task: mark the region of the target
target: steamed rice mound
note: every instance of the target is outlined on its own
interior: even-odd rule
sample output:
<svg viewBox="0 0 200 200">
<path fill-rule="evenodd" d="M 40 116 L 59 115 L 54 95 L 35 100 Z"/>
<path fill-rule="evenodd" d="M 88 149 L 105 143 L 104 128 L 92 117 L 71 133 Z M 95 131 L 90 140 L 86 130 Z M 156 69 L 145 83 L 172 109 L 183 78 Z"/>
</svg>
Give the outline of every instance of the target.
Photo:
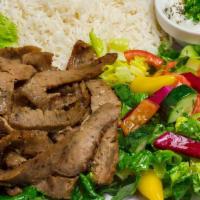
<svg viewBox="0 0 200 200">
<path fill-rule="evenodd" d="M 120 37 L 129 39 L 130 44 L 130 48 L 135 48 L 148 50 L 155 53 L 160 42 L 161 33 L 157 26 L 153 10 L 153 0 L 0 0 L 0 11 L 10 17 L 18 26 L 20 39 L 18 46 L 29 45 L 35 45 L 43 48 L 44 51 L 49 51 L 55 54 L 54 59 L 54 65 L 62 69 L 64 69 L 73 45 L 77 39 L 81 39 L 88 42 L 88 33 L 93 29 L 101 37 L 106 40 Z"/>
</svg>

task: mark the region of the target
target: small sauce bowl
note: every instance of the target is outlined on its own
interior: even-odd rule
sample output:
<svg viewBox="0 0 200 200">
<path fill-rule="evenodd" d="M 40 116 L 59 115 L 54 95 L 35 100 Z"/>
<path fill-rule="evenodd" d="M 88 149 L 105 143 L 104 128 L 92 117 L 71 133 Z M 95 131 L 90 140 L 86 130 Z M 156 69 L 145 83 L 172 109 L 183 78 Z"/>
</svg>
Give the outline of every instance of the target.
<svg viewBox="0 0 200 200">
<path fill-rule="evenodd" d="M 195 30 L 195 26 L 194 28 L 192 23 L 191 22 L 191 26 L 184 26 L 184 24 L 178 24 L 169 19 L 165 13 L 164 12 L 165 9 L 168 4 L 168 0 L 154 0 L 155 7 L 155 11 L 157 19 L 160 25 L 164 31 L 173 37 L 181 44 L 189 43 L 192 44 L 200 44 L 200 22 L 198 23 L 199 27 L 199 31 Z"/>
</svg>

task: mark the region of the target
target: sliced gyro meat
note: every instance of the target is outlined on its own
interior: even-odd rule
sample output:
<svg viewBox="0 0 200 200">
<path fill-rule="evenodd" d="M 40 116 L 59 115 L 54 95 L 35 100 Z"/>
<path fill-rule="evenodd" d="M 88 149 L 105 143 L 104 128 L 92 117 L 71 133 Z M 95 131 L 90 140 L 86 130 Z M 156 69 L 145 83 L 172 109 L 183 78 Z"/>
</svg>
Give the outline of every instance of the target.
<svg viewBox="0 0 200 200">
<path fill-rule="evenodd" d="M 72 192 L 78 179 L 79 178 L 69 178 L 58 176 L 51 176 L 35 185 L 36 188 L 47 196 L 48 196 L 54 199 L 70 199 L 71 195 Z"/>
<path fill-rule="evenodd" d="M 32 52 L 39 52 L 42 50 L 38 47 L 34 46 L 23 46 L 25 47 L 20 47 L 16 48 L 12 47 L 1 48 L 0 51 L 0 57 L 3 57 L 9 59 L 21 59 L 21 57 L 25 54 Z"/>
<path fill-rule="evenodd" d="M 19 153 L 15 152 L 10 152 L 6 154 L 3 160 L 3 161 L 5 164 L 7 168 L 14 168 L 20 165 L 27 160 L 26 159 L 26 158 L 20 155 Z"/>
<path fill-rule="evenodd" d="M 9 73 L 5 72 L 0 72 L 0 115 L 2 115 L 6 114 L 11 111 L 12 97 L 14 89 L 14 82 L 13 78 Z"/>
<path fill-rule="evenodd" d="M 62 85 L 77 82 L 84 80 L 86 80 L 97 77 L 102 71 L 103 66 L 107 64 L 111 64 L 116 60 L 117 56 L 117 54 L 109 54 L 97 59 L 87 66 L 79 69 L 74 69 L 66 71 L 46 71 L 38 73 L 25 85 L 22 89 L 23 94 L 35 105 L 39 107 L 41 107 L 47 103 L 51 98 L 56 96 L 60 94 L 56 93 L 48 94 L 47 91 L 48 89 L 55 88 Z"/>
<path fill-rule="evenodd" d="M 91 107 L 92 111 L 94 111 L 100 107 L 102 105 L 106 103 L 110 103 L 117 106 L 120 106 L 120 102 L 113 91 L 110 86 L 107 85 L 104 81 L 99 79 L 100 80 L 91 80 L 86 82 L 87 87 L 88 87 L 90 92 L 92 96 L 91 97 Z"/>
<path fill-rule="evenodd" d="M 31 53 L 24 54 L 22 57 L 22 63 L 25 64 L 34 66 L 36 70 L 41 72 L 42 71 L 51 70 L 52 68 L 53 54 L 48 52 L 29 52 Z"/>
<path fill-rule="evenodd" d="M 17 150 L 21 155 L 26 157 L 28 158 L 33 157 L 40 153 L 45 151 L 45 150 L 50 148 L 52 144 L 52 142 L 49 138 L 47 132 L 43 131 L 14 131 L 14 132 L 4 137 L 0 140 L 0 150 L 2 157 L 4 153 L 4 152 L 8 150 L 8 149 Z"/>
<path fill-rule="evenodd" d="M 79 173 L 84 171 L 88 169 L 88 165 L 93 156 L 97 146 L 99 143 L 102 136 L 103 131 L 109 126 L 109 124 L 118 119 L 119 107 L 117 107 L 111 104 L 105 104 L 102 106 L 92 114 L 86 122 L 81 126 L 80 131 L 75 133 L 70 142 L 65 148 L 54 170 L 59 174 L 66 176 L 71 177 L 78 175 Z M 106 113 L 106 118 L 105 116 Z"/>
<path fill-rule="evenodd" d="M 12 170 L 0 170 L 0 184 L 16 184 L 20 185 L 37 183 L 55 173 L 59 175 L 69 177 L 73 177 L 77 175 L 81 172 L 86 171 L 91 160 L 93 156 L 97 146 L 101 138 L 102 132 L 113 122 L 117 120 L 118 116 L 119 108 L 111 104 L 105 104 L 92 114 L 88 120 L 81 127 L 81 129 L 73 134 L 72 138 L 67 137 L 56 143 L 51 146 L 51 148 L 39 154 L 18 167 Z"/>
<path fill-rule="evenodd" d="M 27 80 L 31 78 L 36 72 L 36 71 L 33 66 L 29 65 L 22 64 L 11 60 L 0 57 L 0 71 L 4 72 L 8 72 L 11 76 L 12 74 L 13 79 L 17 81 Z"/>
<path fill-rule="evenodd" d="M 67 69 L 73 69 L 80 68 L 84 66 L 89 64 L 96 59 L 96 54 L 92 47 L 88 44 L 80 40 L 78 40 L 75 44 L 72 51 L 70 58 L 67 65 Z"/>
<path fill-rule="evenodd" d="M 91 170 L 93 179 L 96 184 L 105 185 L 106 185 L 110 184 L 113 180 L 114 175 L 116 171 L 116 167 L 118 162 L 118 157 L 119 151 L 118 144 L 118 140 L 117 123 L 115 122 L 111 127 L 107 129 L 102 138 L 95 155 L 92 163 L 92 167 Z"/>
<path fill-rule="evenodd" d="M 19 108 L 9 116 L 9 122 L 11 126 L 17 129 L 36 130 L 50 130 L 61 129 L 67 126 L 73 126 L 81 122 L 87 110 L 83 102 L 79 101 L 78 101 L 66 111 L 64 110 L 44 110 L 44 111 L 40 109 L 33 110 L 33 109 L 27 107 L 23 107 Z"/>
</svg>

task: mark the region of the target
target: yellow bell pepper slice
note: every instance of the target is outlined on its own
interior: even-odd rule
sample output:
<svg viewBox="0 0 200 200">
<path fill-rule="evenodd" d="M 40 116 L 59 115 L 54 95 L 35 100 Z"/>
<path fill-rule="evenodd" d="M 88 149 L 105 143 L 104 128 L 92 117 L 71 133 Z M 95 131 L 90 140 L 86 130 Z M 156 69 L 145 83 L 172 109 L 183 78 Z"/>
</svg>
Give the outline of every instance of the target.
<svg viewBox="0 0 200 200">
<path fill-rule="evenodd" d="M 138 187 L 139 192 L 145 197 L 150 200 L 164 200 L 163 188 L 162 183 L 158 176 L 157 176 L 153 170 L 149 170 L 149 171 L 143 173 L 141 179 L 139 180 Z"/>
<path fill-rule="evenodd" d="M 133 91 L 138 92 L 143 92 L 151 94 L 163 87 L 165 86 L 174 85 L 177 81 L 175 76 L 171 75 L 162 75 L 164 76 L 148 77 L 136 77 L 132 82 L 130 86 Z"/>
</svg>

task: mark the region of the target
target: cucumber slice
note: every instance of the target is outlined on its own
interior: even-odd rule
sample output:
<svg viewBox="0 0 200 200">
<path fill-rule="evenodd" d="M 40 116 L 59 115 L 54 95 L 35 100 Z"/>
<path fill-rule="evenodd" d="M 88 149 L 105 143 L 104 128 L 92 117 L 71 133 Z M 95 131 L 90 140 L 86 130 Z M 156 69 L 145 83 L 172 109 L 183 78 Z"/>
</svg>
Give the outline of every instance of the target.
<svg viewBox="0 0 200 200">
<path fill-rule="evenodd" d="M 197 97 L 197 92 L 191 88 L 185 85 L 181 85 L 176 88 L 168 95 L 164 101 L 161 106 L 161 109 L 168 123 L 172 123 L 176 121 L 176 119 L 184 114 L 184 113 L 191 114 L 192 111 Z"/>
</svg>

